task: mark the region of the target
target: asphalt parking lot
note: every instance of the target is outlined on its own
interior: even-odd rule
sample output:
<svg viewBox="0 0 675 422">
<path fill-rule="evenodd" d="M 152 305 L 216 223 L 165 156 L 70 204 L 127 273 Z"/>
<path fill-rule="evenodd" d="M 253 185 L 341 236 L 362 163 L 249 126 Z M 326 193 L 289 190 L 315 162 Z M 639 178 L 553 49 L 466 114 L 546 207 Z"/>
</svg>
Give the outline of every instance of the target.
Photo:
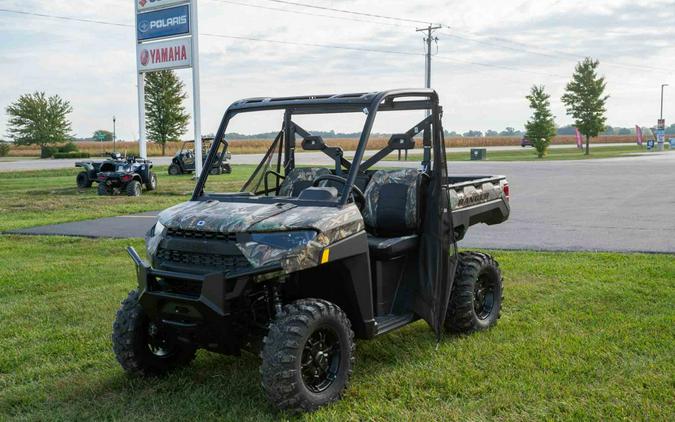
<svg viewBox="0 0 675 422">
<path fill-rule="evenodd" d="M 471 228 L 460 246 L 470 248 L 527 249 L 542 250 L 629 251 L 675 253 L 675 152 L 644 156 L 582 161 L 514 162 L 452 162 L 449 166 L 450 174 L 506 175 L 510 181 L 512 214 L 508 222 L 494 226 L 477 225 Z M 96 237 L 141 237 L 155 221 L 154 212 L 141 215 L 118 217 L 25 229 L 17 232 L 31 234 L 54 234 Z M 417 165 L 412 163 L 400 163 L 400 165 Z"/>
</svg>

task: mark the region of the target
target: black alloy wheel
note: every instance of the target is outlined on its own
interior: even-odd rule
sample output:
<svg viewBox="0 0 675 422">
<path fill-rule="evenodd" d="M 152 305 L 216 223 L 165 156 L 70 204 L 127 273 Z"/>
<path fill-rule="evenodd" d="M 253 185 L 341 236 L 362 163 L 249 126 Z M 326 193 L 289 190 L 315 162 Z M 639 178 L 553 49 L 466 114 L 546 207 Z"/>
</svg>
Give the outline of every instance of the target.
<svg viewBox="0 0 675 422">
<path fill-rule="evenodd" d="M 308 339 L 303 350 L 301 365 L 302 378 L 305 385 L 309 390 L 315 393 L 321 393 L 330 387 L 337 377 L 340 367 L 341 354 L 340 347 L 340 342 L 336 332 L 331 327 L 324 327 L 314 332 Z"/>
</svg>

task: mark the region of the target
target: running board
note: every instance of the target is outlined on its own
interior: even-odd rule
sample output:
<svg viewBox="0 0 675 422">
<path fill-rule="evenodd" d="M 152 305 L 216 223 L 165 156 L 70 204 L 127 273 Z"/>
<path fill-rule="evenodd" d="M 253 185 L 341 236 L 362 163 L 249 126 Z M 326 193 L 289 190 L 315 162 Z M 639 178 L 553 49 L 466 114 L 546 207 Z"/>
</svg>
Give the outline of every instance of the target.
<svg viewBox="0 0 675 422">
<path fill-rule="evenodd" d="M 410 314 L 397 315 L 391 314 L 375 318 L 376 324 L 376 335 L 380 335 L 404 326 L 412 322 L 417 319 L 414 314 L 410 313 Z"/>
</svg>

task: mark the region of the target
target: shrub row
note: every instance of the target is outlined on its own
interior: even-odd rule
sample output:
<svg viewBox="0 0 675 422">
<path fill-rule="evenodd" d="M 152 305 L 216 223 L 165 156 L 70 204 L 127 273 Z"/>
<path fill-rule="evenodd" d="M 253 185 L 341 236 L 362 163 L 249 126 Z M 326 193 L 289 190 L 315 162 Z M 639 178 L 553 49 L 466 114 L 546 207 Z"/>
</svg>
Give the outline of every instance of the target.
<svg viewBox="0 0 675 422">
<path fill-rule="evenodd" d="M 78 152 L 78 147 L 73 142 L 69 142 L 61 147 L 43 146 L 41 150 L 41 158 L 52 158 L 50 157 L 59 158 L 87 158 L 90 156 L 82 157 L 61 156 L 57 157 L 56 154 L 65 154 L 74 153 Z"/>
<path fill-rule="evenodd" d="M 90 158 L 90 154 L 85 152 L 80 152 L 74 151 L 76 152 L 56 152 L 53 154 L 53 158 L 56 159 L 77 158 Z"/>
<path fill-rule="evenodd" d="M 8 155 L 10 150 L 10 144 L 2 141 L 0 141 L 0 157 L 4 157 Z"/>
</svg>

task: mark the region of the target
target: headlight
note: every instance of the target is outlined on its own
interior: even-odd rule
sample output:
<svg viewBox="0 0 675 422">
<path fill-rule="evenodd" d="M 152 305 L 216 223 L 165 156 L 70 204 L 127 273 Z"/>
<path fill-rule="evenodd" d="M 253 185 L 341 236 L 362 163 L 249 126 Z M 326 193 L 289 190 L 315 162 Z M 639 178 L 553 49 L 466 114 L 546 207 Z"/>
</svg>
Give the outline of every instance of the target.
<svg viewBox="0 0 675 422">
<path fill-rule="evenodd" d="M 251 241 L 256 243 L 270 246 L 277 249 L 293 249 L 301 246 L 305 246 L 316 237 L 317 232 L 308 230 L 306 231 L 272 232 L 270 233 L 255 233 L 251 234 Z"/>
<path fill-rule="evenodd" d="M 152 262 L 152 257 L 157 251 L 160 242 L 166 230 L 166 228 L 163 224 L 158 221 L 154 227 L 150 230 L 146 236 L 146 254 L 149 260 Z"/>
<path fill-rule="evenodd" d="M 162 235 L 166 228 L 161 222 L 157 221 L 157 222 L 154 228 L 154 235 L 157 236 Z"/>
</svg>

